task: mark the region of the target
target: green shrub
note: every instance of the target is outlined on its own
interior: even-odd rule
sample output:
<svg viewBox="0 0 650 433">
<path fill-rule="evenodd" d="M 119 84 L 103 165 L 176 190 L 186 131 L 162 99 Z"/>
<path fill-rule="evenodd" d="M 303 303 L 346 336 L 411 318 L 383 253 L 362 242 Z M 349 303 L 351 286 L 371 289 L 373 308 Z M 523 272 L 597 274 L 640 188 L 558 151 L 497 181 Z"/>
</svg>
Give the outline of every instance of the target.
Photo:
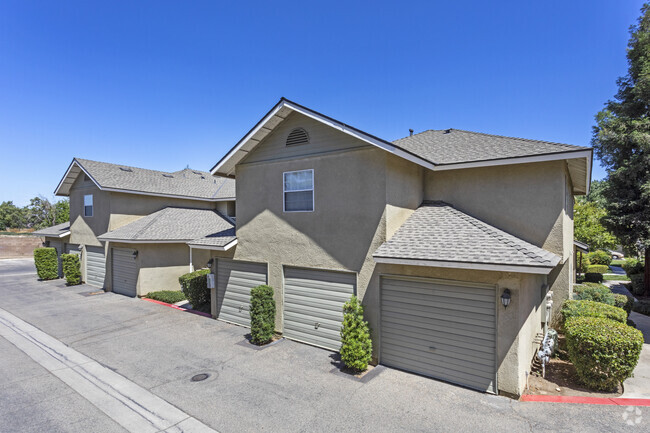
<svg viewBox="0 0 650 433">
<path fill-rule="evenodd" d="M 564 324 L 571 319 L 577 317 L 587 317 L 604 318 L 617 321 L 623 323 L 625 323 L 627 319 L 627 313 L 621 308 L 589 300 L 566 300 L 562 306 L 561 313 Z"/>
<path fill-rule="evenodd" d="M 586 300 L 593 301 L 610 305 L 614 305 L 615 300 L 614 295 L 608 287 L 603 285 L 592 285 L 584 284 L 582 285 L 574 286 L 574 294 L 573 298 L 576 300 Z"/>
<path fill-rule="evenodd" d="M 633 307 L 634 301 L 633 297 L 621 294 L 614 294 L 614 306 L 623 309 L 626 313 L 628 317 Z"/>
<path fill-rule="evenodd" d="M 363 307 L 356 296 L 352 296 L 349 301 L 345 303 L 343 307 L 344 317 L 342 327 L 340 332 L 341 340 L 341 347 L 340 351 L 341 359 L 346 366 L 351 369 L 357 371 L 365 371 L 367 368 L 372 356 L 372 342 L 367 321 L 364 321 L 363 312 Z"/>
<path fill-rule="evenodd" d="M 275 325 L 275 319 L 276 307 L 274 297 L 274 289 L 267 285 L 261 285 L 251 289 L 250 306 L 251 332 L 252 341 L 256 344 L 264 344 L 270 342 L 273 336 Z"/>
<path fill-rule="evenodd" d="M 603 280 L 603 274 L 601 273 L 585 273 L 584 276 L 584 281 L 587 282 L 601 283 Z"/>
<path fill-rule="evenodd" d="M 633 311 L 637 312 L 638 313 L 650 316 L 650 300 L 637 300 L 633 305 Z"/>
<path fill-rule="evenodd" d="M 592 265 L 604 265 L 608 266 L 611 264 L 612 258 L 610 253 L 602 250 L 598 250 L 593 252 L 589 253 L 589 259 Z"/>
<path fill-rule="evenodd" d="M 210 303 L 210 289 L 207 288 L 207 275 L 211 272 L 207 269 L 203 269 L 185 274 L 178 278 L 183 292 L 194 309 L 198 309 L 203 306 Z"/>
<path fill-rule="evenodd" d="M 618 384 L 631 377 L 640 355 L 644 340 L 641 332 L 625 324 L 613 320 L 590 317 L 577 317 L 569 320 L 565 325 L 565 332 L 569 357 L 575 368 L 578 376 L 583 383 L 593 389 L 610 391 L 616 388 Z"/>
<path fill-rule="evenodd" d="M 186 300 L 186 295 L 181 291 L 163 290 L 161 291 L 155 291 L 147 293 L 145 296 L 147 298 L 170 304 L 174 304 L 181 301 Z"/>
<path fill-rule="evenodd" d="M 577 270 L 579 273 L 583 273 L 587 272 L 588 267 L 592 264 L 591 263 L 589 259 L 588 254 L 580 254 L 578 258 L 577 266 Z"/>
<path fill-rule="evenodd" d="M 68 285 L 77 285 L 81 283 L 80 259 L 78 254 L 62 254 L 61 256 L 63 271 L 65 277 Z"/>
<path fill-rule="evenodd" d="M 609 271 L 609 267 L 605 265 L 592 265 L 588 267 L 587 272 L 588 273 L 598 273 L 603 274 L 608 272 Z"/>
<path fill-rule="evenodd" d="M 631 290 L 632 294 L 636 296 L 644 294 L 645 291 L 644 286 L 644 274 L 640 273 L 629 275 L 631 282 Z"/>
<path fill-rule="evenodd" d="M 55 248 L 34 248 L 34 259 L 38 277 L 43 280 L 50 280 L 58 278 L 58 260 L 57 253 Z"/>
<path fill-rule="evenodd" d="M 627 258 L 622 266 L 627 275 L 642 273 L 644 272 L 644 264 L 643 262 L 633 258 Z"/>
</svg>

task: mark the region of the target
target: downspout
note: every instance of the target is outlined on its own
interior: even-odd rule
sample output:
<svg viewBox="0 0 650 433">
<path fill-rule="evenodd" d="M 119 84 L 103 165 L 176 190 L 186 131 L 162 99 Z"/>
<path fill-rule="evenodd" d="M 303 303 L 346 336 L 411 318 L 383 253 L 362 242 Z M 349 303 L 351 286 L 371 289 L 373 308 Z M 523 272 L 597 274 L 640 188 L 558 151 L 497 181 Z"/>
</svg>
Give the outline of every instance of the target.
<svg viewBox="0 0 650 433">
<path fill-rule="evenodd" d="M 192 248 L 193 247 L 189 246 L 189 272 L 193 272 L 194 271 L 192 255 Z"/>
<path fill-rule="evenodd" d="M 550 358 L 553 354 L 557 345 L 557 331 L 548 328 L 548 323 L 551 319 L 552 315 L 552 311 L 553 299 L 552 301 L 553 292 L 549 290 L 546 294 L 545 299 L 545 312 L 544 333 L 544 337 L 540 349 L 537 354 L 537 357 L 540 361 L 542 365 L 542 377 L 545 377 L 545 366 L 550 362 Z M 543 284 L 548 287 L 547 283 Z"/>
</svg>

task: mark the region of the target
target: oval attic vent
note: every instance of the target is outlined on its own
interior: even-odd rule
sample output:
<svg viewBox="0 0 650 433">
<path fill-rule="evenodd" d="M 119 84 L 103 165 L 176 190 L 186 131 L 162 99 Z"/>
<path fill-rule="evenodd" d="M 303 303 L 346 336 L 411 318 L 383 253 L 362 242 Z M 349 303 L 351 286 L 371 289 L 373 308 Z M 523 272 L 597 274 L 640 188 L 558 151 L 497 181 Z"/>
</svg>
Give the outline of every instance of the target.
<svg viewBox="0 0 650 433">
<path fill-rule="evenodd" d="M 302 128 L 296 128 L 291 131 L 287 138 L 286 143 L 287 146 L 305 144 L 309 144 L 309 138 L 307 132 Z"/>
</svg>

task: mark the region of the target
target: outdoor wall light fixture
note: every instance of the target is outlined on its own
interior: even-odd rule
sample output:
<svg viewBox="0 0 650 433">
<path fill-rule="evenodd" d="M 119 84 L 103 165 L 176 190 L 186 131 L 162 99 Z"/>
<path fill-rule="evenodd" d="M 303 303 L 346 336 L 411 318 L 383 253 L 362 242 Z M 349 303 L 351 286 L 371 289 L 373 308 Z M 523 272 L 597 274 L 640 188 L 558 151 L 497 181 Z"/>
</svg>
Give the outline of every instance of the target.
<svg viewBox="0 0 650 433">
<path fill-rule="evenodd" d="M 501 301 L 504 307 L 507 308 L 511 301 L 511 292 L 510 290 L 506 288 L 503 292 L 501 296 Z"/>
<path fill-rule="evenodd" d="M 135 250 L 132 255 L 134 260 L 135 259 L 136 259 L 138 255 L 138 250 Z"/>
</svg>

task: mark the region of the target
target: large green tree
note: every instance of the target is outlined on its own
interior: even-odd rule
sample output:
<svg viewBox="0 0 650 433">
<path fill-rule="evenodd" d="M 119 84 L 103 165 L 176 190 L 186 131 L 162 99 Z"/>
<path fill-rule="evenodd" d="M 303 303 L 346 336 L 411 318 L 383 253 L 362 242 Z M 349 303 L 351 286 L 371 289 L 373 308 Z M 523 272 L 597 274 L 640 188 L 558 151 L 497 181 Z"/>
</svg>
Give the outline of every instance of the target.
<svg viewBox="0 0 650 433">
<path fill-rule="evenodd" d="M 631 27 L 627 53 L 628 65 L 628 74 L 618 79 L 618 92 L 613 100 L 607 102 L 604 109 L 597 114 L 592 143 L 600 160 L 607 170 L 608 176 L 603 192 L 606 202 L 607 215 L 605 222 L 622 243 L 629 248 L 636 248 L 645 253 L 645 294 L 650 296 L 650 5 L 646 3 L 641 10 L 641 15 L 637 24 Z"/>
<path fill-rule="evenodd" d="M 12 201 L 5 201 L 0 204 L 0 230 L 5 230 L 9 228 L 20 228 L 24 227 L 26 221 L 24 211 L 23 209 L 14 205 Z"/>
<path fill-rule="evenodd" d="M 606 210 L 595 201 L 579 201 L 575 203 L 574 212 L 574 238 L 587 244 L 594 250 L 609 249 L 616 247 L 617 243 L 616 237 L 603 225 L 603 221 L 607 216 Z"/>
</svg>

